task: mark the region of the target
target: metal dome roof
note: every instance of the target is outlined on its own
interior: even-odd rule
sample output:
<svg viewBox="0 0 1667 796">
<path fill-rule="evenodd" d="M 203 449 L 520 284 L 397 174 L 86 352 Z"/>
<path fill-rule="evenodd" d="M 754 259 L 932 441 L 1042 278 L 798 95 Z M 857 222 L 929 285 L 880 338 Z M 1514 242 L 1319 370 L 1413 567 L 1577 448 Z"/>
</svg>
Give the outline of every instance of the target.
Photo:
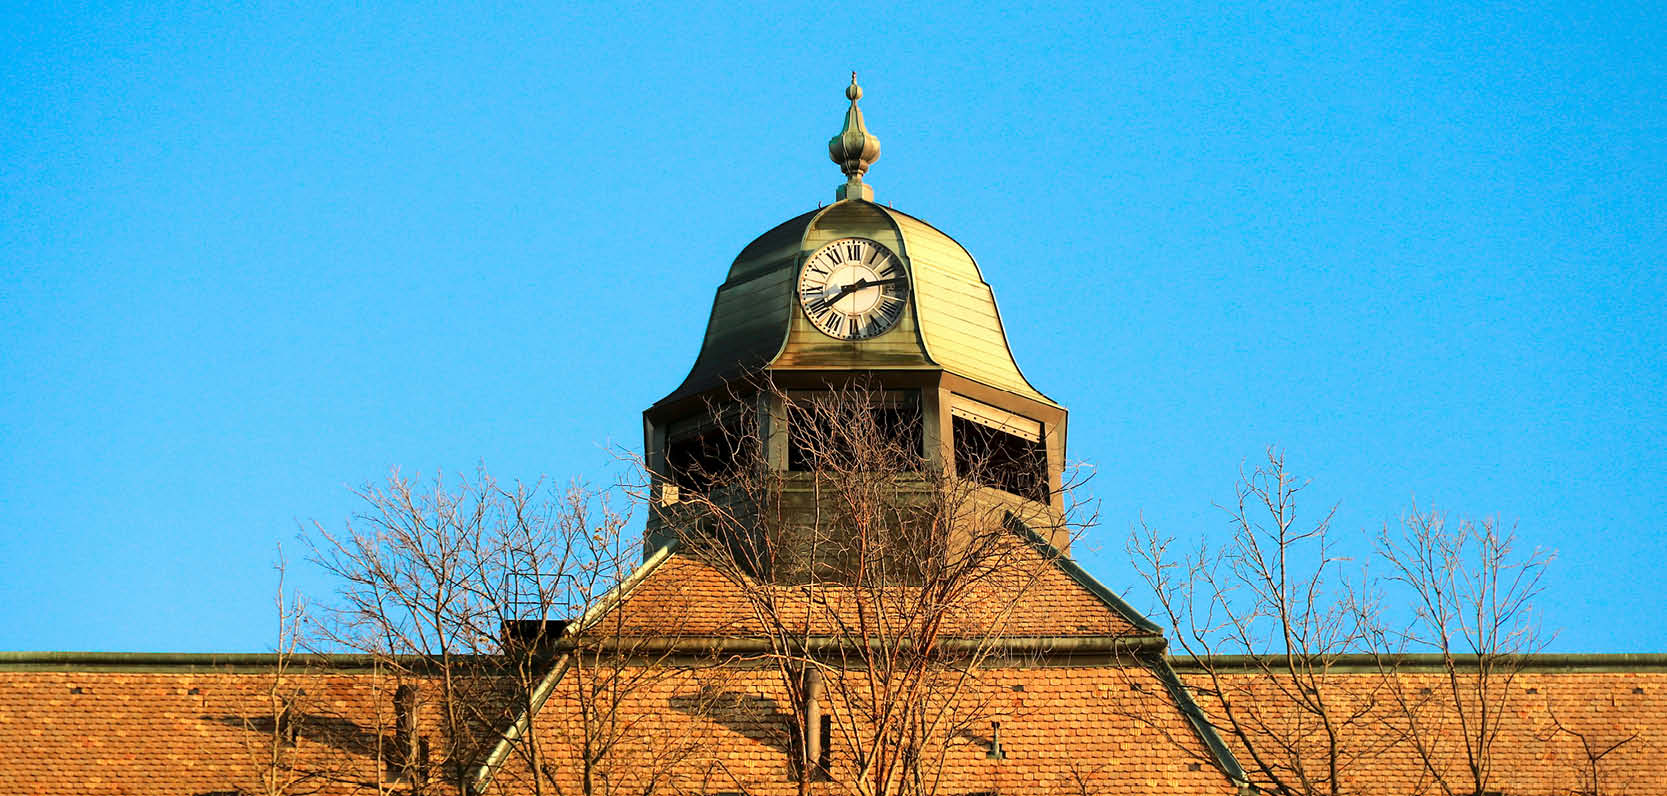
<svg viewBox="0 0 1667 796">
<path fill-rule="evenodd" d="M 1057 406 L 1025 379 L 1011 353 L 992 291 L 972 256 L 960 244 L 923 220 L 869 201 L 852 198 L 791 218 L 755 239 L 738 254 L 716 296 L 701 351 L 688 377 L 662 403 L 721 385 L 744 374 L 761 370 L 943 370 L 1033 400 Z M 827 243 L 847 236 L 877 240 L 900 256 L 910 276 L 910 310 L 895 328 L 865 341 L 838 341 L 821 334 L 804 319 L 793 289 L 803 260 Z"/>
</svg>

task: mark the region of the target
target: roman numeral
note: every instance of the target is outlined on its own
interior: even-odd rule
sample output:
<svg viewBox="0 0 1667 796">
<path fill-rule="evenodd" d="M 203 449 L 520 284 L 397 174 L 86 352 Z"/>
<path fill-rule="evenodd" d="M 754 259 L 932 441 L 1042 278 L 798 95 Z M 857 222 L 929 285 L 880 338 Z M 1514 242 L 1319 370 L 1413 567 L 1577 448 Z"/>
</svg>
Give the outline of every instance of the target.
<svg viewBox="0 0 1667 796">
<path fill-rule="evenodd" d="M 854 242 L 846 246 L 847 258 L 854 260 L 861 260 L 861 253 L 860 246 Z"/>
<path fill-rule="evenodd" d="M 880 325 L 889 325 L 902 315 L 904 302 L 896 296 L 883 296 L 883 301 L 876 314 Z"/>
</svg>

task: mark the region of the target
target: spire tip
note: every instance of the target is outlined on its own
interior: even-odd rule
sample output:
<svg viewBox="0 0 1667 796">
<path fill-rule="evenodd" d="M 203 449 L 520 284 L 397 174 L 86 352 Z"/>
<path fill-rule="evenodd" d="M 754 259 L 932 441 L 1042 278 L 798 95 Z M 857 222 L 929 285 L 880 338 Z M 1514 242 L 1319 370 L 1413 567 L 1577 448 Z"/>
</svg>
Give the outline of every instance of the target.
<svg viewBox="0 0 1667 796">
<path fill-rule="evenodd" d="M 880 143 L 878 138 L 867 131 L 865 123 L 857 102 L 863 96 L 863 91 L 857 81 L 857 73 L 853 70 L 850 84 L 845 91 L 845 95 L 850 101 L 843 130 L 829 141 L 830 159 L 839 164 L 848 181 L 836 191 L 836 199 L 858 198 L 873 201 L 873 189 L 864 184 L 862 179 L 869 167 L 880 156 Z"/>
</svg>

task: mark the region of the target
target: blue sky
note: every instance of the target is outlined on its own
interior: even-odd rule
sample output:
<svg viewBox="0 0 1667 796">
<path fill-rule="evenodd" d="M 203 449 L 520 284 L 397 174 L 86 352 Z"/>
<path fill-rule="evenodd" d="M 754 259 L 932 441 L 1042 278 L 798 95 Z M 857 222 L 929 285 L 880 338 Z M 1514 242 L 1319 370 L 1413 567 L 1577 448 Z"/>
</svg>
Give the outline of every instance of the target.
<svg viewBox="0 0 1667 796">
<path fill-rule="evenodd" d="M 861 72 L 866 117 L 885 150 L 869 176 L 879 199 L 930 221 L 968 246 L 996 291 L 1018 360 L 1035 385 L 1071 409 L 1070 454 L 1094 464 L 1103 525 L 1080 551 L 1087 568 L 1146 608 L 1120 541 L 1138 516 L 1179 537 L 1220 536 L 1239 465 L 1277 444 L 1311 485 L 1313 508 L 1340 501 L 1339 532 L 1365 533 L 1418 504 L 1514 524 L 1524 541 L 1558 551 L 1542 610 L 1561 651 L 1667 651 L 1655 575 L 1667 555 L 1667 27 L 1647 5 L 1068 4 L 821 7 L 662 5 L 471 8 L 269 4 L 253 7 L 65 4 L 9 6 L 0 11 L 0 642 L 0 649 L 261 650 L 271 645 L 274 547 L 290 550 L 292 584 L 317 592 L 329 586 L 298 560 L 297 530 L 315 520 L 337 528 L 355 506 L 347 489 L 387 475 L 487 468 L 501 478 L 609 481 L 619 470 L 612 447 L 640 447 L 640 410 L 674 387 L 692 364 L 714 292 L 735 253 L 756 234 L 831 197 L 841 179 L 824 146 L 841 122 L 848 71 Z"/>
</svg>

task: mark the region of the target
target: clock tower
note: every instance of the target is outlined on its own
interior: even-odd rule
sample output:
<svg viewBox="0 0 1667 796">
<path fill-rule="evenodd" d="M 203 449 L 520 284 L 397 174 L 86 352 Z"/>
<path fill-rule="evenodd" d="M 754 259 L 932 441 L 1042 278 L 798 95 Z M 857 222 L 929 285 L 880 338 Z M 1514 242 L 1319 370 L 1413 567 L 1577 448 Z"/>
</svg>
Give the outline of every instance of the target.
<svg viewBox="0 0 1667 796">
<path fill-rule="evenodd" d="M 1027 382 L 1011 353 L 991 288 L 971 254 L 951 237 L 912 215 L 877 203 L 864 175 L 880 155 L 880 140 L 868 131 L 858 103 L 863 93 L 853 73 L 843 129 L 829 141 L 829 155 L 846 176 L 831 205 L 805 212 L 767 231 L 742 249 L 718 288 L 700 352 L 683 383 L 644 412 L 646 460 L 653 475 L 654 508 L 648 521 L 650 549 L 675 538 L 676 506 L 691 489 L 704 489 L 737 451 L 723 442 L 725 423 L 740 413 L 758 430 L 764 467 L 788 474 L 802 466 L 793 448 L 792 414 L 779 406 L 787 396 L 810 396 L 859 382 L 874 401 L 907 409 L 896 414 L 912 427 L 892 430 L 917 441 L 924 467 L 974 480 L 983 498 L 1031 515 L 1059 516 L 1067 412 Z M 1062 528 L 1048 540 L 1062 549 L 1068 541 Z M 1060 523 L 1042 522 L 1037 528 L 1060 528 Z"/>
</svg>

